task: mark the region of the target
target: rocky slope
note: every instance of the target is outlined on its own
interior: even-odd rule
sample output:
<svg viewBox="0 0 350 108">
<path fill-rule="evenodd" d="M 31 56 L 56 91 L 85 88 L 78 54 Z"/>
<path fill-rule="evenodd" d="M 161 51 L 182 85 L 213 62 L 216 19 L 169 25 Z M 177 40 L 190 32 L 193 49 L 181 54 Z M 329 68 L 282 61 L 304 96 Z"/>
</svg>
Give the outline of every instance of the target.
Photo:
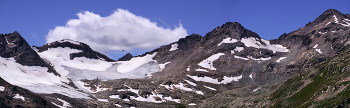
<svg viewBox="0 0 350 108">
<path fill-rule="evenodd" d="M 350 15 L 345 15 L 334 9 L 326 11 L 313 21 L 309 23 L 304 27 L 290 33 L 281 35 L 278 39 L 270 40 L 264 40 L 256 33 L 245 28 L 237 22 L 228 22 L 208 33 L 204 36 L 193 34 L 177 41 L 163 46 L 139 56 L 133 57 L 129 54 L 115 61 L 102 54 L 92 50 L 87 44 L 70 40 L 62 40 L 47 44 L 43 46 L 30 48 L 23 38 L 17 33 L 0 35 L 0 56 L 4 59 L 0 59 L 0 66 L 6 70 L 1 72 L 0 77 L 4 79 L 0 86 L 5 88 L 1 93 L 6 92 L 8 102 L 2 102 L 2 106 L 13 106 L 18 105 L 24 107 L 28 104 L 45 107 L 57 106 L 66 107 L 265 107 L 287 107 L 291 105 L 321 106 L 326 105 L 336 106 L 340 104 L 347 105 L 345 101 L 349 96 L 345 95 L 332 101 L 334 92 L 346 94 L 347 85 L 339 80 L 346 77 L 347 54 L 349 46 L 350 28 Z M 22 74 L 18 77 L 34 74 L 34 79 L 28 79 L 21 81 L 14 81 L 14 75 L 8 72 L 14 70 L 14 74 Z M 19 101 L 14 98 L 19 94 L 29 100 L 34 98 L 39 101 L 23 101 L 27 103 L 13 104 Z M 5 64 L 11 64 L 21 68 L 12 70 Z M 314 96 L 308 95 L 310 86 L 318 86 L 312 90 Z M 15 92 L 15 89 L 7 89 L 15 86 L 25 91 Z M 24 53 L 31 56 L 25 59 L 20 55 Z M 330 92 L 321 92 L 327 86 Z M 43 75 L 36 75 L 35 72 L 41 72 Z M 27 84 L 28 80 L 34 83 Z M 302 97 L 296 96 L 303 93 Z M 49 78 L 42 77 L 44 74 Z M 31 96 L 25 95 L 28 92 Z M 333 74 L 329 74 L 331 69 Z M 324 65 L 331 63 L 333 65 Z"/>
</svg>

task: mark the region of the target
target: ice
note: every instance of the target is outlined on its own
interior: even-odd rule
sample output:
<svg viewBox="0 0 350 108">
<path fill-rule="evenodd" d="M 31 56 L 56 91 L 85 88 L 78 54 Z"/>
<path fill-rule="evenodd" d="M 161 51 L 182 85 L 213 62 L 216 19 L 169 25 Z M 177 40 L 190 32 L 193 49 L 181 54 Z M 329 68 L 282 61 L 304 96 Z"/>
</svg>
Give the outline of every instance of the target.
<svg viewBox="0 0 350 108">
<path fill-rule="evenodd" d="M 190 71 L 190 66 L 188 66 L 187 71 Z"/>
<path fill-rule="evenodd" d="M 247 38 L 243 38 L 242 37 L 241 42 L 245 44 L 246 47 L 251 47 L 260 48 L 272 50 L 274 53 L 279 52 L 289 52 L 289 48 L 288 50 L 287 48 L 282 46 L 283 45 L 277 45 L 269 44 L 271 43 L 267 40 L 261 39 L 261 41 L 267 45 L 263 45 L 262 43 L 261 44 L 258 38 L 249 37 Z"/>
<path fill-rule="evenodd" d="M 12 98 L 18 99 L 22 99 L 21 100 L 25 101 L 25 98 L 22 96 L 18 94 L 14 94 L 16 95 Z"/>
<path fill-rule="evenodd" d="M 203 85 L 204 87 L 209 89 L 212 90 L 216 91 L 216 89 L 208 86 Z"/>
<path fill-rule="evenodd" d="M 171 45 L 171 49 L 168 51 L 173 51 L 178 49 L 178 44 L 176 43 Z"/>
<path fill-rule="evenodd" d="M 244 60 L 248 60 L 250 59 L 238 56 L 235 55 L 234 58 L 242 59 Z"/>
<path fill-rule="evenodd" d="M 213 65 L 213 61 L 217 60 L 220 56 L 225 55 L 224 53 L 218 53 L 213 55 L 212 55 L 206 59 L 200 62 L 198 65 L 204 68 L 206 68 L 212 70 L 216 70 L 215 66 L 214 68 Z"/>
<path fill-rule="evenodd" d="M 233 81 L 237 81 L 242 78 L 242 75 L 235 77 L 230 77 L 224 76 L 222 81 L 220 82 L 219 83 L 218 79 L 214 79 L 210 77 L 205 76 L 203 77 L 194 76 L 186 75 L 196 81 L 200 81 L 205 82 L 216 84 L 224 84 L 231 83 Z"/>
<path fill-rule="evenodd" d="M 243 48 L 245 47 L 236 47 L 234 50 L 239 52 L 245 49 Z"/>
<path fill-rule="evenodd" d="M 172 62 L 167 62 L 163 64 L 159 64 L 160 70 L 158 71 L 162 71 L 165 67 L 165 66 L 170 63 Z"/>
<path fill-rule="evenodd" d="M 4 86 L 0 86 L 0 91 L 4 91 L 5 89 L 5 87 Z"/>
<path fill-rule="evenodd" d="M 196 69 L 196 71 L 209 72 L 205 69 Z"/>
<path fill-rule="evenodd" d="M 284 59 L 288 57 L 281 57 L 277 60 L 275 61 L 278 62 L 279 62 Z"/>
<path fill-rule="evenodd" d="M 249 76 L 252 80 L 253 78 L 252 74 L 251 73 Z"/>
<path fill-rule="evenodd" d="M 315 49 L 318 53 L 322 54 L 323 52 L 322 53 L 320 49 Z"/>
<path fill-rule="evenodd" d="M 98 99 L 98 101 L 105 102 L 109 102 L 108 99 Z"/>
<path fill-rule="evenodd" d="M 193 106 L 197 104 L 194 103 L 190 103 L 187 105 Z"/>
<path fill-rule="evenodd" d="M 158 61 L 151 59 L 158 53 L 156 52 L 152 54 L 148 54 L 142 57 L 135 57 L 128 61 L 122 61 L 118 63 L 122 63 L 122 64 L 118 66 L 117 71 L 121 73 L 126 73 L 131 71 L 142 65 L 152 61 L 156 62 Z"/>
<path fill-rule="evenodd" d="M 230 37 L 226 37 L 228 38 L 223 39 L 223 41 L 217 45 L 219 46 L 224 43 L 234 43 L 239 41 L 235 39 L 231 39 Z"/>
<path fill-rule="evenodd" d="M 191 85 L 196 86 L 197 86 L 197 84 L 192 82 L 188 80 L 184 80 Z"/>
<path fill-rule="evenodd" d="M 317 43 L 314 47 L 313 45 L 313 48 L 317 48 L 318 44 Z"/>
<path fill-rule="evenodd" d="M 122 106 L 118 104 L 114 104 L 118 107 L 122 107 Z"/>
</svg>

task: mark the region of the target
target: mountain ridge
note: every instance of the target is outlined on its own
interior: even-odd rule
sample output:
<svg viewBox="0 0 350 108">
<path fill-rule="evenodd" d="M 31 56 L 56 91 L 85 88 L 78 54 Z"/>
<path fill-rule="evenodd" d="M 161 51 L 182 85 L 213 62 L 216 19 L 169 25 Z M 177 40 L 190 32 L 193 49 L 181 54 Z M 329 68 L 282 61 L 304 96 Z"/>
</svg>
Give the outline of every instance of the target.
<svg viewBox="0 0 350 108">
<path fill-rule="evenodd" d="M 45 93 L 30 86 L 19 85 L 17 86 L 36 91 L 32 93 L 48 101 L 57 106 L 63 106 L 66 101 L 61 100 L 71 100 L 67 103 L 73 107 L 85 107 L 89 106 L 104 107 L 114 107 L 118 106 L 129 107 L 175 107 L 196 105 L 196 107 L 271 107 L 279 104 L 269 104 L 269 102 L 273 102 L 277 103 L 285 98 L 278 97 L 273 99 L 269 98 L 269 95 L 274 96 L 275 91 L 282 88 L 292 79 L 311 71 L 321 64 L 328 61 L 340 54 L 344 54 L 344 51 L 348 51 L 350 44 L 350 30 L 347 25 L 347 19 L 349 15 L 345 15 L 334 9 L 331 9 L 326 11 L 313 21 L 304 27 L 286 34 L 282 34 L 278 39 L 270 40 L 266 40 L 262 38 L 256 33 L 245 28 L 237 22 L 228 22 L 218 27 L 207 33 L 204 37 L 197 34 L 193 34 L 180 39 L 177 41 L 160 47 L 139 56 L 133 56 L 128 54 L 119 60 L 115 61 L 100 53 L 92 50 L 87 44 L 71 40 L 61 40 L 38 47 L 30 48 L 31 52 L 35 52 L 46 63 L 58 70 L 59 78 L 66 78 L 67 80 L 58 80 L 65 83 L 59 83 L 61 88 L 56 88 L 48 85 L 44 87 L 49 88 L 67 90 L 63 92 Z M 28 73 L 33 73 L 30 69 L 35 68 L 23 66 L 23 72 Z M 8 36 L 0 35 L 0 42 L 7 42 Z M 4 77 L 4 81 L 10 81 L 6 73 L 2 72 L 0 77 Z M 10 62 L 6 59 L 0 59 L 0 64 Z M 12 91 L 6 87 L 8 86 L 0 85 L 5 87 L 5 91 Z M 32 98 L 29 96 L 20 94 L 27 98 Z M 4 48 L 12 47 L 6 44 Z M 0 65 L 0 68 L 6 68 L 6 66 Z M 21 37 L 16 31 L 15 35 Z M 53 79 L 58 77 L 51 76 Z M 22 39 L 16 38 L 11 40 Z M 38 71 L 40 68 L 35 67 Z"/>
</svg>

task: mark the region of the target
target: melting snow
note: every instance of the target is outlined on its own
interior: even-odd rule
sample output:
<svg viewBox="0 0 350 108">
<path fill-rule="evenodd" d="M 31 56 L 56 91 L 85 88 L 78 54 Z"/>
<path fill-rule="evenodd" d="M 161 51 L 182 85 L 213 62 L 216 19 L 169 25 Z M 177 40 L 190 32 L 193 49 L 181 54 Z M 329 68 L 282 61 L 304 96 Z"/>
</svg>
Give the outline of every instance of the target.
<svg viewBox="0 0 350 108">
<path fill-rule="evenodd" d="M 205 68 L 212 70 L 216 70 L 215 66 L 214 68 L 213 65 L 213 61 L 217 60 L 220 56 L 225 55 L 224 53 L 219 53 L 215 54 L 204 60 L 199 63 L 198 65 Z"/>
<path fill-rule="evenodd" d="M 242 78 L 242 75 L 235 77 L 228 77 L 224 76 L 222 81 L 220 82 L 219 83 L 218 79 L 214 79 L 210 77 L 205 76 L 203 77 L 194 76 L 186 75 L 196 81 L 200 81 L 205 82 L 216 84 L 225 84 L 229 83 L 233 81 L 237 81 Z"/>
<path fill-rule="evenodd" d="M 244 60 L 248 60 L 250 59 L 238 56 L 235 55 L 234 58 L 242 59 Z"/>
<path fill-rule="evenodd" d="M 178 44 L 176 43 L 171 45 L 171 49 L 168 51 L 173 51 L 178 49 Z"/>
<path fill-rule="evenodd" d="M 122 64 L 118 66 L 117 71 L 123 73 L 129 72 L 137 68 L 138 67 L 140 67 L 142 65 L 152 61 L 156 62 L 156 60 L 151 59 L 158 53 L 156 52 L 152 54 L 147 54 L 146 56 L 142 57 L 136 57 L 131 59 L 131 60 L 127 61 L 123 61 L 119 62 L 122 63 Z"/>
<path fill-rule="evenodd" d="M 14 94 L 16 95 L 12 98 L 18 99 L 22 99 L 21 100 L 25 101 L 25 98 L 22 96 L 18 94 Z"/>
<path fill-rule="evenodd" d="M 159 64 L 160 70 L 158 71 L 162 71 L 165 67 L 165 66 L 170 63 L 172 62 L 167 62 L 163 64 Z"/>
<path fill-rule="evenodd" d="M 163 86 L 169 90 L 172 89 L 176 89 L 174 88 L 180 89 L 186 91 L 191 91 L 196 93 L 199 94 L 203 95 L 204 93 L 200 91 L 196 91 L 193 89 L 185 87 L 183 83 L 180 83 L 176 84 L 166 85 L 160 84 L 160 86 Z"/>
<path fill-rule="evenodd" d="M 196 69 L 196 71 L 209 72 L 205 69 Z"/>
<path fill-rule="evenodd" d="M 231 39 L 230 37 L 225 38 L 227 39 L 223 39 L 223 41 L 217 45 L 219 46 L 224 43 L 234 43 L 239 41 L 235 39 Z"/>
<path fill-rule="evenodd" d="M 236 47 L 234 50 L 239 52 L 245 49 L 243 48 L 245 47 Z"/>
<path fill-rule="evenodd" d="M 275 61 L 278 62 L 279 62 L 284 59 L 288 57 L 281 57 L 277 60 Z"/>
<path fill-rule="evenodd" d="M 271 43 L 267 40 L 261 39 L 262 42 L 266 44 L 267 45 L 264 45 L 260 43 L 258 38 L 248 37 L 250 38 L 243 38 L 242 37 L 241 42 L 245 44 L 245 46 L 250 47 L 260 48 L 272 50 L 274 53 L 279 52 L 289 52 L 289 48 L 288 50 L 287 48 L 282 46 L 283 45 L 277 45 L 269 44 Z"/>
<path fill-rule="evenodd" d="M 184 80 L 191 85 L 196 86 L 197 84 L 192 82 L 188 80 Z"/>
<path fill-rule="evenodd" d="M 212 90 L 216 91 L 216 89 L 214 88 L 203 85 L 204 87 L 209 89 Z"/>
<path fill-rule="evenodd" d="M 4 86 L 0 86 L 0 91 L 4 91 L 5 89 L 5 87 Z"/>
</svg>

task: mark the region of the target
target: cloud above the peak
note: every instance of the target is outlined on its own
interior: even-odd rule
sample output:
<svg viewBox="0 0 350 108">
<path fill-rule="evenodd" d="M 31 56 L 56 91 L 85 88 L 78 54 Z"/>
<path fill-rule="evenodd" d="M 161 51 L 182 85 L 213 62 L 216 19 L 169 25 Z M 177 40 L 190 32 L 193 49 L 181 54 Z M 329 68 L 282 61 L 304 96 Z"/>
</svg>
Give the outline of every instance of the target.
<svg viewBox="0 0 350 108">
<path fill-rule="evenodd" d="M 87 11 L 83 12 L 77 14 L 78 19 L 72 19 L 67 22 L 65 26 L 58 26 L 51 30 L 46 37 L 46 42 L 49 43 L 60 40 L 65 39 L 71 39 L 77 41 L 83 42 L 87 44 L 94 50 L 105 53 L 110 51 L 123 50 L 129 51 L 137 49 L 143 49 L 150 50 L 158 47 L 162 45 L 168 44 L 176 41 L 180 38 L 182 38 L 188 35 L 187 32 L 180 23 L 179 26 L 173 29 L 157 26 L 157 22 L 153 22 L 148 19 L 141 16 L 137 16 L 131 13 L 127 10 L 122 9 L 118 9 L 110 15 L 105 17 L 101 17 L 101 16 L 92 12 Z"/>
</svg>

